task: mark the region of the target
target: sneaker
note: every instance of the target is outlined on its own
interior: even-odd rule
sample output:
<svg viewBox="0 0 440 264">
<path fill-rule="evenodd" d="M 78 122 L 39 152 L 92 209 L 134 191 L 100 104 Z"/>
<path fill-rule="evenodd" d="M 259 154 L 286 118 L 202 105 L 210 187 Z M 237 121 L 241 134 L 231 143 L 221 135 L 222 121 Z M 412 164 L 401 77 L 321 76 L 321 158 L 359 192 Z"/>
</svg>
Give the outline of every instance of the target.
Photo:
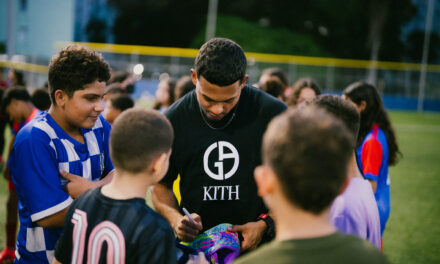
<svg viewBox="0 0 440 264">
<path fill-rule="evenodd" d="M 15 251 L 11 249 L 7 248 L 6 248 L 1 252 L 0 253 L 0 264 L 4 263 L 13 262 L 15 258 Z"/>
</svg>

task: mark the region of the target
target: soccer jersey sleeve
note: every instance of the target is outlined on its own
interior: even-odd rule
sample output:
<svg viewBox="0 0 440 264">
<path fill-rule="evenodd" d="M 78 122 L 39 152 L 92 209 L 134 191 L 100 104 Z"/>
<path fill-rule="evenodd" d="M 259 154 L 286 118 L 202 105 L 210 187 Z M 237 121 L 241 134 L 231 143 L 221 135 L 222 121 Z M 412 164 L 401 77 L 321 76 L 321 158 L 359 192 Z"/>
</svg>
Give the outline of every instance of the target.
<svg viewBox="0 0 440 264">
<path fill-rule="evenodd" d="M 62 188 L 58 168 L 58 164 L 54 147 L 47 135 L 43 132 L 34 131 L 32 136 L 27 135 L 27 133 L 19 133 L 10 156 L 9 166 L 11 170 L 11 174 L 19 197 L 26 206 L 30 216 L 33 222 L 54 214 L 66 208 L 72 203 L 72 199 Z"/>
<path fill-rule="evenodd" d="M 380 143 L 377 138 L 372 137 L 363 144 L 361 152 L 361 157 L 362 167 L 363 173 L 366 179 L 372 180 L 374 181 L 378 181 L 379 171 L 382 163 L 383 157 L 383 152 L 382 147 Z"/>
<path fill-rule="evenodd" d="M 103 122 L 104 136 L 103 144 L 104 156 L 104 164 L 105 168 L 102 176 L 105 176 L 114 169 L 110 156 L 109 147 L 109 140 L 111 128 L 110 124 L 103 118 L 101 118 L 102 124 Z"/>
</svg>

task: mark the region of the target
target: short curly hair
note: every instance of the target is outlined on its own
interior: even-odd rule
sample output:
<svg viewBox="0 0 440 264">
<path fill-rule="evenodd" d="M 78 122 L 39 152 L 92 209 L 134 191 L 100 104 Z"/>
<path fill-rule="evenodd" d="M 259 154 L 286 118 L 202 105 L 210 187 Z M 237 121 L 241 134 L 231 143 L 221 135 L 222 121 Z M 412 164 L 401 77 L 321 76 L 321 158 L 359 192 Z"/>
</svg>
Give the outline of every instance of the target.
<svg viewBox="0 0 440 264">
<path fill-rule="evenodd" d="M 100 82 L 107 82 L 110 77 L 110 68 L 107 62 L 103 58 L 101 54 L 79 45 L 70 45 L 62 50 L 50 60 L 48 77 L 49 81 L 50 98 L 53 104 L 56 105 L 55 96 L 55 92 L 58 90 L 62 90 L 70 97 L 72 97 L 75 91 L 84 89 L 86 85 L 94 82 L 97 80 Z"/>
<path fill-rule="evenodd" d="M 247 65 L 246 57 L 242 48 L 232 40 L 224 38 L 213 38 L 204 44 L 200 49 L 195 61 L 195 66 L 197 77 L 203 76 L 210 83 L 220 86 L 225 86 L 230 85 L 239 80 L 242 81 L 244 78 Z"/>
</svg>

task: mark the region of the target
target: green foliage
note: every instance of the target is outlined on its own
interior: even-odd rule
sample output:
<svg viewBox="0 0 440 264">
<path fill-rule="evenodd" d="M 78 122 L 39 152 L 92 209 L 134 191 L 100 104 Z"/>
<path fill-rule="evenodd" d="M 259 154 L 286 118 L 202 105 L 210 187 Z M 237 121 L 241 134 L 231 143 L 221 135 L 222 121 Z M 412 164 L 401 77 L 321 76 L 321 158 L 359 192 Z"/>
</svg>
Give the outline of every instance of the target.
<svg viewBox="0 0 440 264">
<path fill-rule="evenodd" d="M 113 6 L 117 11 L 117 15 L 114 22 L 113 31 L 116 43 L 121 44 L 145 45 L 175 47 L 187 47 L 204 23 L 208 2 L 203 0 L 188 0 L 184 1 L 178 0 L 162 0 L 158 1 L 152 0 L 143 1 L 131 0 L 109 0 L 109 4 Z"/>
<path fill-rule="evenodd" d="M 370 59 L 372 40 L 381 40 L 379 60 L 401 60 L 404 53 L 404 44 L 401 38 L 401 29 L 415 14 L 416 10 L 411 0 L 329 0 L 301 1 L 271 0 L 218 0 L 218 36 L 230 36 L 249 50 L 272 53 L 295 54 L 318 56 L 330 55 L 335 57 L 359 59 Z M 111 0 L 108 2 L 118 10 L 113 29 L 116 43 L 123 44 L 151 45 L 181 47 L 199 47 L 204 39 L 202 31 L 206 24 L 206 18 L 209 0 L 165 0 L 159 1 Z M 265 30 L 257 25 L 262 22 L 266 26 Z M 374 23 L 381 20 L 384 23 Z"/>
<path fill-rule="evenodd" d="M 284 28 L 271 28 L 263 27 L 256 23 L 250 22 L 240 18 L 232 16 L 226 16 L 220 15 L 217 19 L 216 36 L 229 38 L 237 42 L 247 52 L 275 53 L 284 54 L 319 56 L 330 56 L 331 54 L 327 52 L 309 36 L 305 34 L 297 33 L 288 30 Z M 205 28 L 203 28 L 192 42 L 191 47 L 198 49 L 205 41 Z"/>
<path fill-rule="evenodd" d="M 407 40 L 407 55 L 412 62 L 418 63 L 422 61 L 422 56 L 424 43 L 425 31 L 414 31 L 408 35 Z M 436 63 L 440 57 L 440 35 L 434 32 L 430 33 L 430 42 L 428 54 L 428 63 Z"/>
</svg>

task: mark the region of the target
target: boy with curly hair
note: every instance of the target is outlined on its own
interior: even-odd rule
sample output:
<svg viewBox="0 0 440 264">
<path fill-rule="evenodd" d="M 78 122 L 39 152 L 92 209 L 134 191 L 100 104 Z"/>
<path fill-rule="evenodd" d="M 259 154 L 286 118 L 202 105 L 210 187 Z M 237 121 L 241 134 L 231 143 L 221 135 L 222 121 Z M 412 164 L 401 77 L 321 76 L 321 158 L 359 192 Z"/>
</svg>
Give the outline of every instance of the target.
<svg viewBox="0 0 440 264">
<path fill-rule="evenodd" d="M 9 162 L 9 166 L 19 199 L 19 208 L 20 228 L 17 240 L 16 263 L 50 263 L 53 259 L 55 243 L 60 236 L 66 213 L 74 198 L 88 189 L 102 185 L 110 181 L 112 177 L 113 165 L 110 159 L 108 146 L 110 126 L 100 114 L 103 110 L 102 99 L 104 95 L 105 85 L 110 76 L 109 67 L 100 54 L 78 45 L 72 45 L 60 51 L 50 62 L 48 75 L 52 105 L 48 111 L 38 116 L 21 129 L 16 138 Z"/>
</svg>

